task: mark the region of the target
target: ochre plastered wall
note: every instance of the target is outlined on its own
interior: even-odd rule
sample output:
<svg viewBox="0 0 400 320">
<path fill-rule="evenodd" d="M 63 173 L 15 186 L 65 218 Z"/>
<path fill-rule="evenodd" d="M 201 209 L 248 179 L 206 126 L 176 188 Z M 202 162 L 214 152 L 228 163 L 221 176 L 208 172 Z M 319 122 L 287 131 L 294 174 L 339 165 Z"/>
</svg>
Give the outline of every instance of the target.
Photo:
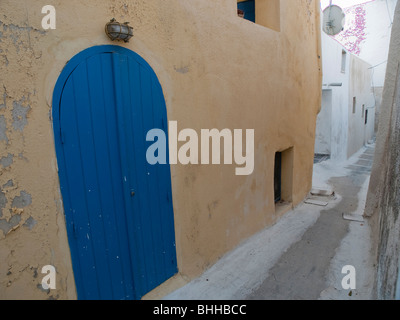
<svg viewBox="0 0 400 320">
<path fill-rule="evenodd" d="M 251 176 L 235 176 L 235 165 L 176 165 L 171 168 L 179 272 L 188 279 L 196 277 L 243 240 L 275 222 L 283 212 L 275 213 L 273 186 L 274 155 L 276 151 L 293 148 L 293 205 L 297 205 L 306 195 L 311 187 L 316 116 L 320 105 L 321 81 L 319 38 L 319 2 L 312 0 L 282 0 L 280 4 L 280 33 L 237 17 L 236 0 L 213 1 L 209 0 L 127 0 L 67 1 L 55 0 L 51 3 L 56 9 L 56 30 L 43 30 L 41 9 L 48 1 L 1 0 L 0 5 L 0 209 L 0 299 L 75 299 L 76 295 L 59 186 L 51 116 L 53 88 L 67 60 L 90 46 L 113 43 L 104 35 L 104 26 L 112 17 L 122 22 L 129 21 L 134 30 L 134 37 L 129 44 L 115 43 L 137 52 L 154 68 L 163 88 L 170 120 L 178 121 L 178 129 L 191 128 L 198 132 L 202 129 L 255 129 L 255 170 Z M 41 290 L 41 266 L 53 264 L 57 270 L 57 290 Z"/>
</svg>

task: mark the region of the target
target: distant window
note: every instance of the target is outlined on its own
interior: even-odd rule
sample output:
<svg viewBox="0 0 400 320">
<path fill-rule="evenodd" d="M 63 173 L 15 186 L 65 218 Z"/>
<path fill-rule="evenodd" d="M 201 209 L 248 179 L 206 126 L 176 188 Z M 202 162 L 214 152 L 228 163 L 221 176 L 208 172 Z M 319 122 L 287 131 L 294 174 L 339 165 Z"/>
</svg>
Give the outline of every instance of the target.
<svg viewBox="0 0 400 320">
<path fill-rule="evenodd" d="M 243 18 L 253 22 L 255 22 L 255 2 L 254 0 L 252 1 L 246 1 L 238 2 L 238 15 Z"/>
<path fill-rule="evenodd" d="M 346 66 L 347 60 L 346 62 L 347 58 L 347 52 L 344 50 L 342 50 L 342 59 L 341 68 L 341 72 L 344 73 L 346 72 Z"/>
<path fill-rule="evenodd" d="M 280 30 L 280 0 L 238 0 L 237 2 L 238 16 L 263 26 L 279 32 Z"/>
<path fill-rule="evenodd" d="M 362 105 L 362 118 L 364 118 L 365 110 L 365 105 Z"/>
<path fill-rule="evenodd" d="M 353 97 L 353 114 L 357 113 L 356 112 L 356 97 Z"/>
</svg>

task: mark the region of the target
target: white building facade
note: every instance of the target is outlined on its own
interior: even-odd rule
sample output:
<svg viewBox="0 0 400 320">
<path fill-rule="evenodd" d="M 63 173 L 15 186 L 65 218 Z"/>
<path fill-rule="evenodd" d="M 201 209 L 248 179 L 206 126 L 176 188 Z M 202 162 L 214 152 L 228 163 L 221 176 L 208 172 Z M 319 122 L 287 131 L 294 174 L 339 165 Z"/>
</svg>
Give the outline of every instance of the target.
<svg viewBox="0 0 400 320">
<path fill-rule="evenodd" d="M 323 75 L 321 110 L 317 119 L 315 154 L 324 155 L 329 155 L 331 159 L 340 161 L 348 158 L 356 152 L 364 145 L 374 138 L 375 132 L 375 101 L 374 96 L 371 65 L 352 54 L 336 40 L 322 32 L 321 36 Z"/>
</svg>

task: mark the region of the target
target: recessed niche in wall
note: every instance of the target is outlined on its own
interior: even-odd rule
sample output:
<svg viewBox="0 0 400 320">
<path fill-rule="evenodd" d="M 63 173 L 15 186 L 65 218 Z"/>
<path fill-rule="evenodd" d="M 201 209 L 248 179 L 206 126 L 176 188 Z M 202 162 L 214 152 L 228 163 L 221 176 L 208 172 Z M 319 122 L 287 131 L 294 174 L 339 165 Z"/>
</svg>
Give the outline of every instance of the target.
<svg viewBox="0 0 400 320">
<path fill-rule="evenodd" d="M 280 31 L 280 0 L 238 0 L 238 15 L 250 21 L 254 22 L 258 24 L 276 31 Z"/>
<path fill-rule="evenodd" d="M 293 147 L 282 151 L 275 152 L 274 175 L 274 198 L 277 205 L 287 204 L 292 202 L 293 178 L 293 161 L 294 151 Z"/>
</svg>

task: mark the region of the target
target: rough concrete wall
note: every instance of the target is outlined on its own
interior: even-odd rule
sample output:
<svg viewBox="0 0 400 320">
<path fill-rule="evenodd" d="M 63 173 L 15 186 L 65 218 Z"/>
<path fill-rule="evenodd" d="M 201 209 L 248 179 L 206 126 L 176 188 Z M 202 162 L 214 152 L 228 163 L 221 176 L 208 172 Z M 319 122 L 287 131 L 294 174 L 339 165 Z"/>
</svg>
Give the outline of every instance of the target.
<svg viewBox="0 0 400 320">
<path fill-rule="evenodd" d="M 396 290 L 399 274 L 400 240 L 400 221 L 399 217 L 400 197 L 399 177 L 400 173 L 400 118 L 400 3 L 396 8 L 388 66 L 384 90 L 376 148 L 375 160 L 369 190 L 365 214 L 369 216 L 376 214 L 379 218 L 379 223 L 376 228 L 377 248 L 377 296 L 381 299 L 394 299 L 396 295 Z"/>
<path fill-rule="evenodd" d="M 1 154 L 0 199 L 0 281 L 2 286 L 0 298 L 75 298 L 74 283 L 59 186 L 52 128 L 51 110 L 53 89 L 59 75 L 68 60 L 81 51 L 94 45 L 117 44 L 131 49 L 148 61 L 158 75 L 164 91 L 169 119 L 178 121 L 178 129 L 255 129 L 255 170 L 253 175 L 244 177 L 235 176 L 235 166 L 172 166 L 172 183 L 175 219 L 178 267 L 182 275 L 192 279 L 245 239 L 280 218 L 275 212 L 273 181 L 275 151 L 294 147 L 293 168 L 293 205 L 299 204 L 311 188 L 316 117 L 320 102 L 319 3 L 313 0 L 281 0 L 281 31 L 277 32 L 237 17 L 237 2 L 233 0 L 214 1 L 143 0 L 51 1 L 57 12 L 57 29 L 44 31 L 41 27 L 43 1 L 1 0 L 0 6 L 0 149 Z M 134 29 L 134 37 L 128 44 L 111 42 L 104 33 L 104 25 L 113 17 L 123 22 L 129 21 Z M 45 292 L 40 291 L 40 267 L 49 263 L 57 268 L 57 291 Z"/>
<path fill-rule="evenodd" d="M 377 133 L 378 132 L 380 115 L 381 107 L 382 103 L 383 87 L 373 87 L 373 91 L 375 102 L 375 133 Z"/>
</svg>

